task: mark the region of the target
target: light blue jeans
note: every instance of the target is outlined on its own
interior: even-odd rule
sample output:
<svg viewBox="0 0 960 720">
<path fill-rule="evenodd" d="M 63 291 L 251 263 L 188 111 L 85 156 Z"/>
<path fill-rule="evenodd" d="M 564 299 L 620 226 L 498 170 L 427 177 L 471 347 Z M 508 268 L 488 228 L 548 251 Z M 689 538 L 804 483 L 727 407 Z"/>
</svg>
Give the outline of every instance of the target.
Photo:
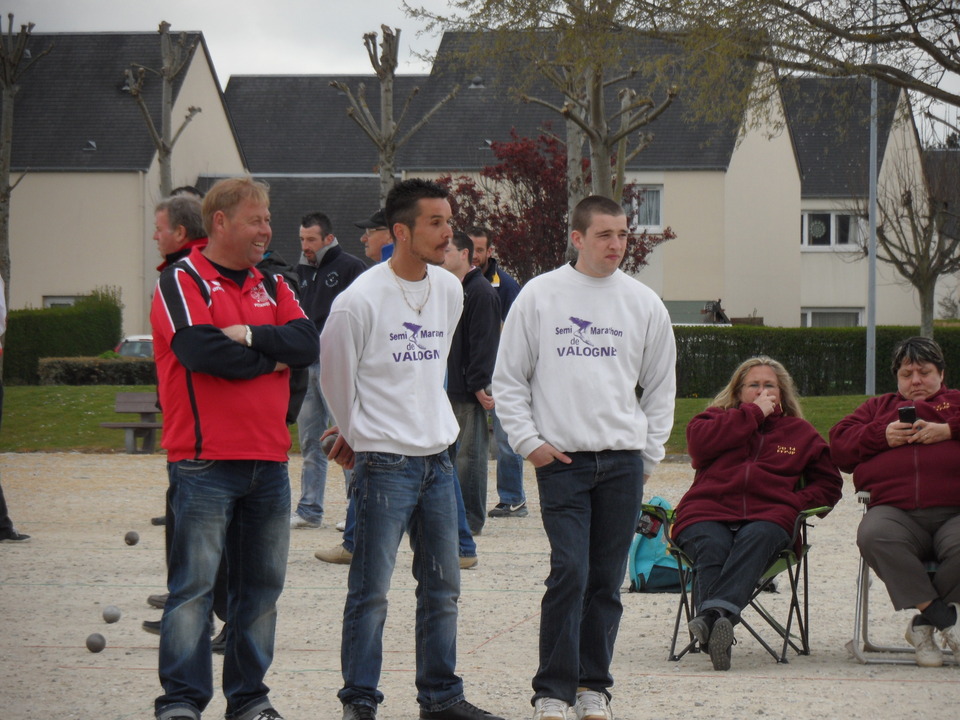
<svg viewBox="0 0 960 720">
<path fill-rule="evenodd" d="M 273 657 L 276 621 L 276 604 L 283 588 L 289 545 L 290 491 L 286 462 L 187 460 L 168 464 L 169 499 L 175 522 L 168 558 L 168 589 L 170 593 L 162 619 L 158 667 L 163 693 L 155 702 L 156 717 L 162 720 L 179 715 L 198 718 L 213 696 L 210 632 L 212 593 L 221 557 L 225 548 L 228 568 L 227 636 L 223 667 L 223 690 L 227 701 L 226 720 L 249 717 L 270 706 L 264 678 Z"/>
<path fill-rule="evenodd" d="M 309 367 L 307 389 L 297 420 L 299 439 L 303 463 L 300 477 L 301 493 L 296 512 L 303 519 L 320 525 L 324 515 L 324 499 L 328 465 L 328 460 L 320 446 L 320 437 L 328 426 L 331 414 L 321 391 L 319 382 L 320 366 L 318 361 Z"/>
<path fill-rule="evenodd" d="M 356 515 L 353 558 L 350 565 L 342 631 L 341 662 L 344 686 L 337 695 L 344 704 L 356 703 L 375 706 L 384 700 L 378 688 L 382 664 L 382 635 L 387 612 L 387 596 L 403 531 L 409 531 L 413 555 L 412 572 L 417 582 L 415 632 L 417 702 L 428 711 L 439 711 L 464 699 L 462 681 L 455 673 L 456 659 L 457 605 L 460 589 L 454 472 L 447 451 L 433 456 L 418 457 L 378 452 L 358 452 L 350 489 Z"/>
<path fill-rule="evenodd" d="M 490 411 L 493 421 L 493 434 L 496 447 L 497 477 L 497 490 L 499 502 L 512 506 L 518 506 L 525 502 L 525 495 L 523 487 L 523 457 L 513 451 L 509 444 L 507 435 L 500 422 L 495 409 Z"/>
<path fill-rule="evenodd" d="M 451 405 L 460 428 L 458 439 L 451 448 L 451 459 L 455 466 L 462 494 L 467 523 L 472 535 L 480 534 L 486 519 L 487 478 L 489 451 L 489 434 L 487 422 L 487 413 L 479 403 L 451 401 Z"/>
</svg>

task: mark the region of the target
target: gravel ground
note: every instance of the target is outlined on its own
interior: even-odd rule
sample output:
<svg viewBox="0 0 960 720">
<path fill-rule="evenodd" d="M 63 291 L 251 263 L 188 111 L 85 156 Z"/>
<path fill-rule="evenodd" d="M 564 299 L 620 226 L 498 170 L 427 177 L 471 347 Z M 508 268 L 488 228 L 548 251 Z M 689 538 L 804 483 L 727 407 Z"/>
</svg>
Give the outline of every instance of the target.
<svg viewBox="0 0 960 720">
<path fill-rule="evenodd" d="M 140 630 L 140 621 L 161 616 L 146 604 L 147 594 L 164 591 L 163 528 L 150 526 L 150 518 L 162 514 L 165 479 L 164 456 L 61 454 L 0 454 L 0 473 L 9 508 L 19 530 L 34 536 L 29 544 L 0 544 L 0 717 L 21 720 L 150 718 L 159 686 L 156 671 L 157 638 Z M 854 538 L 860 511 L 848 480 L 843 501 L 813 530 L 811 564 L 811 656 L 791 656 L 788 664 L 777 664 L 748 636 L 738 638 L 730 673 L 714 673 L 706 655 L 691 655 L 676 663 L 666 660 L 677 595 L 623 594 L 625 610 L 614 664 L 614 711 L 621 720 L 688 718 L 693 715 L 715 718 L 954 718 L 960 701 L 960 668 L 922 669 L 913 666 L 859 665 L 843 647 L 852 636 L 857 559 Z M 469 701 L 507 718 L 530 718 L 530 678 L 535 670 L 539 606 L 548 553 L 532 471 L 527 466 L 528 518 L 490 520 L 478 541 L 480 565 L 463 573 L 458 661 Z M 327 489 L 329 527 L 293 531 L 286 586 L 280 605 L 275 659 L 267 678 L 274 703 L 288 720 L 340 718 L 339 634 L 347 568 L 317 562 L 312 552 L 340 541 L 333 525 L 345 512 L 342 473 L 334 469 Z M 413 633 L 414 581 L 408 572 L 395 573 L 386 630 L 381 719 L 416 719 Z M 881 583 L 875 582 L 872 633 L 881 641 L 898 642 L 909 616 L 892 612 Z M 644 492 L 676 502 L 692 480 L 692 470 L 684 463 L 664 463 Z M 107 646 L 99 655 L 87 651 L 84 640 L 93 631 L 105 635 Z M 116 605 L 124 612 L 118 623 L 106 624 L 100 615 L 106 605 Z M 205 716 L 221 717 L 226 706 L 218 693 Z M 139 544 L 127 546 L 123 536 L 132 529 L 140 534 Z M 300 458 L 291 458 L 291 476 L 298 479 Z M 402 546 L 399 568 L 409 563 L 410 550 Z M 784 595 L 772 595 L 769 605 L 783 604 Z M 222 662 L 214 655 L 217 676 Z"/>
</svg>

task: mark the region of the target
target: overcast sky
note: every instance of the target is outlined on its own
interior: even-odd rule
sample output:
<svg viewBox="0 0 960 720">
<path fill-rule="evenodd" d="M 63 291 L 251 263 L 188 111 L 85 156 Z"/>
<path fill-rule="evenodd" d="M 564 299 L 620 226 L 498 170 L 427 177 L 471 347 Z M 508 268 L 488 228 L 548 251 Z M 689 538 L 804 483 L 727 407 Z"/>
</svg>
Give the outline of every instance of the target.
<svg viewBox="0 0 960 720">
<path fill-rule="evenodd" d="M 34 32 L 156 31 L 161 19 L 169 22 L 173 30 L 202 31 L 222 86 L 233 74 L 340 74 L 373 73 L 362 39 L 365 32 L 376 31 L 379 35 L 381 23 L 401 30 L 399 73 L 429 73 L 429 65 L 414 58 L 413 53 L 434 53 L 439 43 L 439 35 L 418 34 L 424 25 L 406 17 L 398 0 L 256 0 L 249 2 L 233 0 L 8 0 L 3 7 L 3 33 L 7 32 L 7 13 L 14 13 L 14 29 L 27 22 L 35 23 Z M 447 8 L 444 0 L 416 0 L 410 4 L 441 10 Z"/>
</svg>

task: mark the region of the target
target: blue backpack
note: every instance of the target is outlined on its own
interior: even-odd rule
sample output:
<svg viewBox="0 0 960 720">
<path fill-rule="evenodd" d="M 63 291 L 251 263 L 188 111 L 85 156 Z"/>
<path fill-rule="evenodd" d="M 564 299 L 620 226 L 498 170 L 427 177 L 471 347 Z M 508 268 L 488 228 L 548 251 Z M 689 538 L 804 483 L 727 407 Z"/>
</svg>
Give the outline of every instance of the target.
<svg viewBox="0 0 960 720">
<path fill-rule="evenodd" d="M 667 593 L 681 592 L 677 561 L 675 557 L 668 552 L 668 542 L 665 532 L 668 526 L 661 524 L 654 535 L 651 527 L 645 534 L 638 531 L 631 545 L 628 558 L 628 572 L 630 580 L 629 592 Z M 646 503 L 671 510 L 670 503 L 656 495 Z M 659 524 L 658 519 L 648 513 L 642 513 L 641 518 L 641 527 L 651 520 Z"/>
</svg>

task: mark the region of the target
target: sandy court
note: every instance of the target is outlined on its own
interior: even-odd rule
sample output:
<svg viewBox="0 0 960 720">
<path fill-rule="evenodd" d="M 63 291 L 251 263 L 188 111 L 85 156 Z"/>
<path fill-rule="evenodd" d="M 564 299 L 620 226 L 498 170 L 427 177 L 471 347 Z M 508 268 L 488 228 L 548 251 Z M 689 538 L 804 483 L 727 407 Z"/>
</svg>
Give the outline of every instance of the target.
<svg viewBox="0 0 960 720">
<path fill-rule="evenodd" d="M 28 544 L 0 544 L 0 717 L 20 720 L 151 719 L 159 684 L 156 673 L 157 638 L 140 630 L 140 621 L 161 616 L 146 604 L 146 595 L 164 591 L 163 528 L 150 526 L 150 518 L 163 513 L 165 456 L 61 454 L 0 454 L 0 473 L 10 512 L 19 530 L 34 537 Z M 860 512 L 849 480 L 838 508 L 813 530 L 811 565 L 811 654 L 778 666 L 749 636 L 738 637 L 730 673 L 714 673 L 705 654 L 689 656 L 677 664 L 666 660 L 677 595 L 623 594 L 624 613 L 614 666 L 613 709 L 621 720 L 672 718 L 954 718 L 960 703 L 960 667 L 922 670 L 913 666 L 863 666 L 850 659 L 844 645 L 852 636 L 857 555 L 853 539 Z M 528 464 L 526 488 L 531 509 L 528 518 L 489 520 L 478 541 L 480 565 L 463 573 L 459 638 L 459 665 L 469 701 L 510 719 L 530 718 L 530 679 L 536 667 L 539 606 L 548 560 L 535 483 Z M 345 513 L 342 473 L 334 468 L 328 484 L 326 527 L 293 531 L 285 591 L 281 597 L 275 660 L 267 678 L 274 704 L 288 720 L 340 719 L 339 635 L 347 567 L 320 563 L 312 552 L 340 541 L 333 526 Z M 378 717 L 388 720 L 416 719 L 413 634 L 414 600 L 409 547 L 403 546 L 393 582 L 381 689 L 387 697 Z M 693 478 L 687 465 L 665 462 L 648 485 L 644 496 L 659 494 L 675 504 Z M 908 615 L 893 613 L 880 582 L 874 583 L 874 637 L 898 643 Z M 91 632 L 102 632 L 108 643 L 102 654 L 89 653 L 84 641 Z M 111 603 L 124 611 L 119 623 L 107 625 L 100 614 Z M 204 717 L 221 717 L 226 705 L 218 693 Z M 294 496 L 298 496 L 299 456 L 291 460 Z M 123 535 L 131 529 L 140 533 L 139 544 L 127 547 Z M 495 502 L 495 467 L 491 464 L 490 506 Z M 214 656 L 215 685 L 219 684 L 220 657 Z M 768 600 L 773 606 L 785 600 L 781 594 Z"/>
</svg>

